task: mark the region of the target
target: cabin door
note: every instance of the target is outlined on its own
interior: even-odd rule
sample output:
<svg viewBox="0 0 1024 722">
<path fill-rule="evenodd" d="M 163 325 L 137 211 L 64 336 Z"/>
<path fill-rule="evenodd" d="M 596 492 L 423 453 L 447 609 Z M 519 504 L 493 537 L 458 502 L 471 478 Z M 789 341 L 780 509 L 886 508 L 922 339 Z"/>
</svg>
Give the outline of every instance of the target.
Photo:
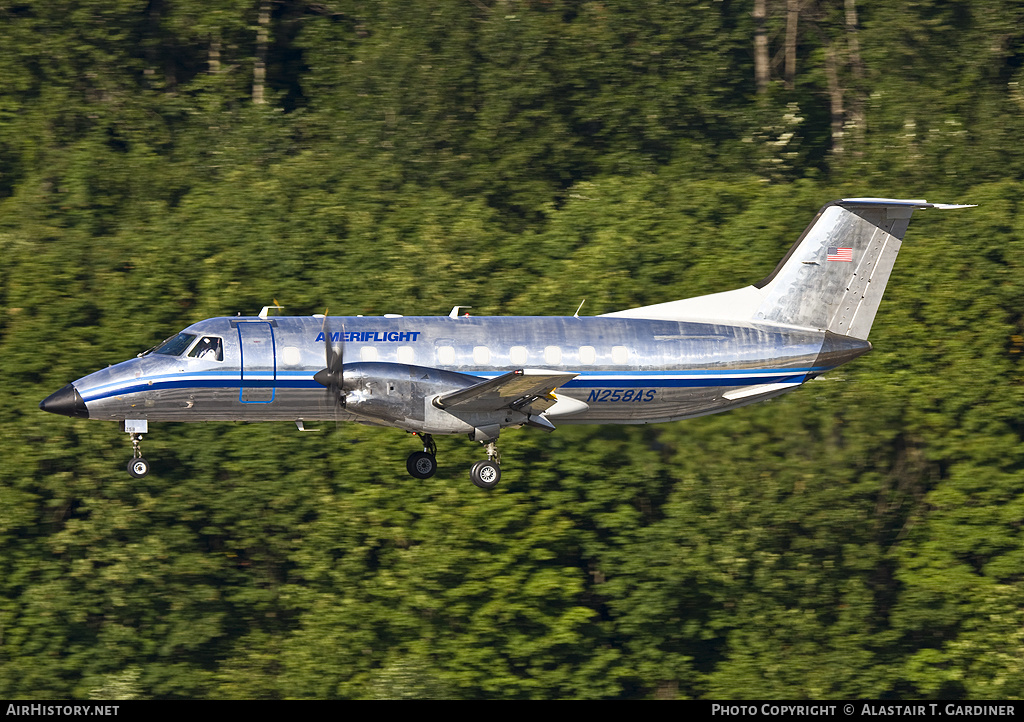
<svg viewBox="0 0 1024 722">
<path fill-rule="evenodd" d="M 241 361 L 241 378 L 240 401 L 244 403 L 269 403 L 274 400 L 276 383 L 276 359 L 273 327 L 270 322 L 237 322 L 236 326 L 239 334 Z"/>
</svg>

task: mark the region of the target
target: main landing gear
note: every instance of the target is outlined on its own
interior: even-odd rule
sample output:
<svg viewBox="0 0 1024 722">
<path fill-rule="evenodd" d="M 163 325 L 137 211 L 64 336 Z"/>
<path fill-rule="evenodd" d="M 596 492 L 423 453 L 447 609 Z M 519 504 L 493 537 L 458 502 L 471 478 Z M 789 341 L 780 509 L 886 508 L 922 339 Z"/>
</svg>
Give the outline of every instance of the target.
<svg viewBox="0 0 1024 722">
<path fill-rule="evenodd" d="M 501 475 L 500 466 L 500 455 L 497 449 L 495 440 L 486 443 L 488 460 L 476 462 L 470 469 L 470 477 L 473 484 L 479 488 L 488 490 L 494 488 L 500 480 Z M 436 455 L 437 449 L 435 442 L 430 434 L 413 434 L 420 436 L 423 440 L 423 450 L 414 452 L 407 457 L 407 471 L 414 477 L 420 479 L 426 479 L 431 477 L 436 473 L 437 467 Z"/>
<path fill-rule="evenodd" d="M 407 470 L 414 477 L 420 479 L 426 479 L 431 477 L 435 474 L 437 469 L 436 454 L 437 448 L 435 442 L 430 434 L 418 434 L 423 440 L 424 445 L 422 451 L 413 452 L 407 459 Z"/>
<path fill-rule="evenodd" d="M 470 475 L 472 483 L 479 488 L 487 490 L 494 488 L 500 480 L 501 475 L 500 466 L 500 455 L 497 450 L 496 445 L 494 440 L 487 443 L 487 448 L 488 460 L 476 462 L 471 468 Z"/>
</svg>

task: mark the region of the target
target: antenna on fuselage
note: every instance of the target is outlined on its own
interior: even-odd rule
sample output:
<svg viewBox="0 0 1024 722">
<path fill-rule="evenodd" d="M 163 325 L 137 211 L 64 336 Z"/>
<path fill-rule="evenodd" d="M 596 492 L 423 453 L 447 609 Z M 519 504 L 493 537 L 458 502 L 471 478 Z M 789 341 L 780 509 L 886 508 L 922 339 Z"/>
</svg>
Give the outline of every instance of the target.
<svg viewBox="0 0 1024 722">
<path fill-rule="evenodd" d="M 457 306 L 459 305 L 455 306 L 454 305 L 448 317 L 453 319 L 458 318 L 460 308 L 461 309 L 468 309 L 473 307 L 471 306 Z"/>
<path fill-rule="evenodd" d="M 574 315 L 574 317 L 578 317 L 579 312 L 582 308 L 585 302 L 585 297 L 581 302 Z"/>
<path fill-rule="evenodd" d="M 267 319 L 269 310 L 273 308 L 280 310 L 285 308 L 279 304 L 276 298 L 272 300 L 273 304 L 268 306 L 264 306 L 260 312 L 259 311 L 258 317 L 262 319 Z"/>
</svg>

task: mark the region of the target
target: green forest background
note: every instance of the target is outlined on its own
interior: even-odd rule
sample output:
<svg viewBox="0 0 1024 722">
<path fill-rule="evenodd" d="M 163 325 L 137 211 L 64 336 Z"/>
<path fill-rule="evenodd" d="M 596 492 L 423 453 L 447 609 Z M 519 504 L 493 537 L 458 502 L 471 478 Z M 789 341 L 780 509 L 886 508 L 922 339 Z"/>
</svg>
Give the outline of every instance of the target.
<svg viewBox="0 0 1024 722">
<path fill-rule="evenodd" d="M 1019 698 L 1024 695 L 1024 423 L 1021 412 L 1024 287 L 1024 3 L 1019 0 L 444 0 L 0 0 L 0 698 Z M 276 297 L 292 313 L 444 315 L 457 303 L 478 314 L 549 315 L 593 314 L 740 287 L 767 275 L 823 203 L 847 196 L 888 196 L 979 204 L 973 210 L 916 213 L 872 334 L 874 352 L 786 397 L 722 415 L 649 427 L 564 427 L 550 435 L 527 429 L 502 435 L 504 480 L 490 494 L 471 486 L 466 470 L 482 449 L 463 438 L 439 438 L 441 471 L 426 482 L 407 476 L 403 460 L 417 445 L 401 432 L 348 425 L 300 435 L 291 424 L 153 424 L 144 445 L 155 471 L 142 481 L 126 475 L 131 444 L 116 426 L 41 413 L 39 400 L 85 373 L 132 356 L 202 317 L 253 313 Z"/>
</svg>

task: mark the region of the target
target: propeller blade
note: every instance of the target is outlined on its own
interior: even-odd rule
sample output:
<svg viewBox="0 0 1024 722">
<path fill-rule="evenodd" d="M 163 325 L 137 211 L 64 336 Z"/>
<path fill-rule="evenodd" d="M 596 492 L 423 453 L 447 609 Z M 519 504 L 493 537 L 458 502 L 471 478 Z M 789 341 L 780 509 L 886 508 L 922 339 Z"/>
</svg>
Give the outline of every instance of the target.
<svg viewBox="0 0 1024 722">
<path fill-rule="evenodd" d="M 332 343 L 332 336 L 328 321 L 328 316 L 325 310 L 322 326 L 322 331 L 325 342 L 325 368 L 317 372 L 314 376 L 314 380 L 326 388 L 328 396 L 334 407 L 336 426 L 339 422 L 338 415 L 339 408 L 345 405 L 345 401 L 343 385 L 344 379 L 343 369 L 344 361 L 344 325 L 339 336 L 339 343 L 337 347 Z"/>
<path fill-rule="evenodd" d="M 332 374 L 342 374 L 344 343 L 344 327 L 339 338 L 339 345 L 336 349 L 332 342 L 332 336 L 327 323 L 327 315 L 325 314 L 322 329 L 325 341 L 325 355 L 327 370 Z M 340 385 L 340 375 L 339 377 L 339 387 Z"/>
</svg>

